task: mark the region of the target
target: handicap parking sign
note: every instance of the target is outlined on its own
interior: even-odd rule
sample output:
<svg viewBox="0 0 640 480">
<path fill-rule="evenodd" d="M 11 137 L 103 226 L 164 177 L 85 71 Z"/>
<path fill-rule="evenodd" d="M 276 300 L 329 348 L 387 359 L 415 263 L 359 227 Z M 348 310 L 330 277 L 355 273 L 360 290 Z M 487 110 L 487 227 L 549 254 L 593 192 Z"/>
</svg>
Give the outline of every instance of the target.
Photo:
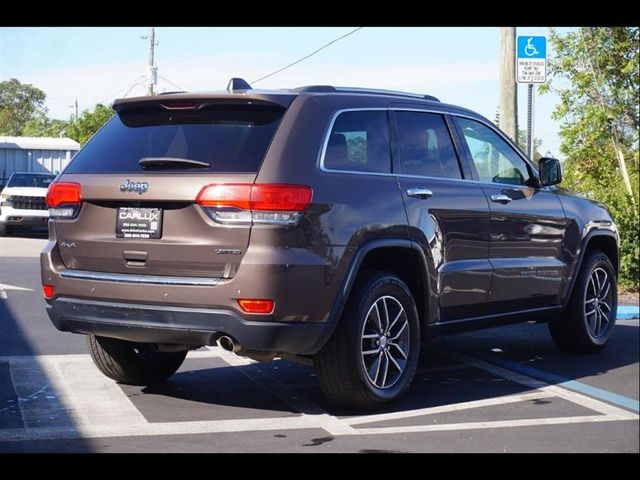
<svg viewBox="0 0 640 480">
<path fill-rule="evenodd" d="M 546 37 L 542 36 L 519 36 L 517 44 L 517 57 L 527 59 L 546 59 Z"/>
<path fill-rule="evenodd" d="M 518 36 L 517 41 L 517 83 L 546 83 L 546 37 L 542 36 Z"/>
</svg>

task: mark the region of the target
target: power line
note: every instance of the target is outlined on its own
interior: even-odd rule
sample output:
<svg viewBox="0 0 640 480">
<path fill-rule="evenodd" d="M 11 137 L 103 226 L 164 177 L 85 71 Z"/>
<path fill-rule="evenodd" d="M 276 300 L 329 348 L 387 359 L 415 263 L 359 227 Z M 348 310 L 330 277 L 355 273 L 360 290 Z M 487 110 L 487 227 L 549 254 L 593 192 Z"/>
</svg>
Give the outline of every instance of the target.
<svg viewBox="0 0 640 480">
<path fill-rule="evenodd" d="M 365 27 L 359 27 L 329 42 L 316 50 L 305 56 L 269 74 L 249 83 L 254 84 L 265 79 L 283 71 L 307 59 L 323 50 L 333 44 L 355 33 Z"/>
<path fill-rule="evenodd" d="M 204 39 L 214 32 L 213 28 L 216 28 L 214 27 L 209 27 L 210 30 L 206 32 L 200 37 L 189 47 L 181 53 L 180 54 L 175 56 L 176 58 L 180 58 L 184 57 L 184 55 L 195 47 L 199 45 Z"/>
<path fill-rule="evenodd" d="M 168 83 L 181 90 L 181 91 L 185 91 L 188 90 L 184 88 L 172 81 L 163 76 L 159 75 L 161 76 L 159 77 Z"/>
<path fill-rule="evenodd" d="M 105 97 L 102 97 L 105 99 L 97 103 L 104 104 L 111 98 L 117 95 L 117 93 L 129 88 L 135 85 L 141 79 L 145 79 L 146 77 L 145 75 L 141 75 L 137 77 L 136 77 L 133 82 L 112 92 L 111 94 Z"/>
<path fill-rule="evenodd" d="M 138 82 L 134 82 L 127 91 L 121 98 L 125 98 L 131 91 L 135 86 L 146 86 L 143 84 Z M 145 80 L 147 78 L 143 76 Z"/>
</svg>

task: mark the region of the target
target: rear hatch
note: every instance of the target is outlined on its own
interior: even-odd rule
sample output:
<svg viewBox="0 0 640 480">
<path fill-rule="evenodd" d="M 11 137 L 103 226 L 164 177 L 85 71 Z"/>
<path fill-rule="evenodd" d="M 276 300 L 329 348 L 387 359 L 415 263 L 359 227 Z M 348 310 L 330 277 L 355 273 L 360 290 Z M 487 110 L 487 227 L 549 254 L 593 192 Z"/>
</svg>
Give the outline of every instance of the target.
<svg viewBox="0 0 640 480">
<path fill-rule="evenodd" d="M 98 132 L 76 156 L 58 181 L 80 184 L 82 204 L 75 219 L 56 219 L 54 226 L 62 259 L 68 269 L 118 273 L 232 278 L 235 274 L 248 247 L 251 225 L 245 223 L 233 224 L 217 222 L 194 201 L 205 184 L 252 184 L 278 126 L 292 98 L 279 98 L 277 103 L 230 94 L 219 99 L 168 98 L 154 97 L 116 104 L 118 113 Z"/>
</svg>

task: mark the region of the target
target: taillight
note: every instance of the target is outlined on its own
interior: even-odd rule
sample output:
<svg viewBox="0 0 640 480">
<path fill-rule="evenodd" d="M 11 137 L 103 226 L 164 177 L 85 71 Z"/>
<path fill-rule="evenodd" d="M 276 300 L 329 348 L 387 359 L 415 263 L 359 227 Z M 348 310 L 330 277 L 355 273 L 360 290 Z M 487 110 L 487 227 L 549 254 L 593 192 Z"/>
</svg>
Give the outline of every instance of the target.
<svg viewBox="0 0 640 480">
<path fill-rule="evenodd" d="M 297 223 L 303 211 L 310 205 L 312 197 L 312 190 L 309 186 L 274 184 L 219 184 L 205 186 L 199 193 L 196 199 L 196 203 L 203 207 L 212 219 L 222 223 L 263 223 L 291 225 Z"/>
<path fill-rule="evenodd" d="M 50 218 L 75 218 L 79 210 L 82 201 L 81 194 L 81 185 L 74 182 L 63 182 L 55 183 L 49 185 L 46 196 L 46 203 L 49 208 L 49 214 Z"/>
<path fill-rule="evenodd" d="M 238 303 L 243 311 L 243 312 L 247 313 L 256 314 L 269 314 L 273 313 L 275 305 L 274 300 L 260 299 L 239 299 Z"/>
<path fill-rule="evenodd" d="M 43 286 L 43 295 L 46 300 L 49 300 L 53 298 L 55 291 L 54 286 L 45 284 Z"/>
</svg>

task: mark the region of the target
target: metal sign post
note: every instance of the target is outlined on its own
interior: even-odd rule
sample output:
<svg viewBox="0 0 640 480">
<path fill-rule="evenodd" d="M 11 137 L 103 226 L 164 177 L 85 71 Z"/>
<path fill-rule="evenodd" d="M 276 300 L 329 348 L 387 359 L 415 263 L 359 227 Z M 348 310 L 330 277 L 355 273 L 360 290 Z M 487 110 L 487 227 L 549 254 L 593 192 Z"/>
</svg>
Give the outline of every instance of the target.
<svg viewBox="0 0 640 480">
<path fill-rule="evenodd" d="M 540 36 L 519 36 L 517 39 L 517 82 L 528 84 L 527 137 L 527 155 L 533 160 L 534 142 L 534 84 L 546 82 L 546 37 Z"/>
<path fill-rule="evenodd" d="M 533 158 L 534 144 L 534 131 L 533 133 L 534 125 L 534 120 L 533 103 L 535 87 L 534 84 L 529 83 L 528 86 L 527 118 L 527 154 L 531 160 Z"/>
</svg>

